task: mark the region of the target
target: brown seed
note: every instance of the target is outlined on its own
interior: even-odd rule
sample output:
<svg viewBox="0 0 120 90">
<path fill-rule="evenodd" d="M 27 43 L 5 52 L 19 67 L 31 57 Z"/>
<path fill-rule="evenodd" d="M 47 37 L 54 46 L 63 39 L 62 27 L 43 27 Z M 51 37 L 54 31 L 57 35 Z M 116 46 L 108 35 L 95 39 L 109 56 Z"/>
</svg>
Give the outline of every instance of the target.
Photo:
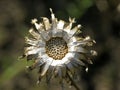
<svg viewBox="0 0 120 90">
<path fill-rule="evenodd" d="M 59 59 L 60 60 L 61 59 L 67 54 L 68 50 L 67 44 L 63 38 L 59 37 L 54 37 L 52 38 L 46 42 L 46 52 L 48 55 L 49 56 L 56 60 Z"/>
</svg>

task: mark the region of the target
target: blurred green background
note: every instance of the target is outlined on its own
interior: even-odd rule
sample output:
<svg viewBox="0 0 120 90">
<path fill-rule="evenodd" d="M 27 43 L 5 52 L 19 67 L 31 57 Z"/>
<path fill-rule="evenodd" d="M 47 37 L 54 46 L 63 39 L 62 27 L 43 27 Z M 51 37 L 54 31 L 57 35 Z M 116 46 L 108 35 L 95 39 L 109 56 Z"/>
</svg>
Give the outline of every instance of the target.
<svg viewBox="0 0 120 90">
<path fill-rule="evenodd" d="M 60 86 L 56 82 L 55 80 L 52 81 L 50 86 L 49 87 L 46 85 L 44 79 L 40 85 L 36 85 L 37 75 L 37 70 L 30 72 L 25 71 L 25 66 L 29 64 L 24 60 L 19 61 L 18 58 L 23 52 L 24 42 L 24 38 L 28 33 L 29 28 L 32 26 L 30 22 L 31 22 L 31 19 L 36 18 L 41 19 L 39 18 L 45 16 L 49 18 L 50 18 L 50 13 L 49 8 L 52 8 L 55 14 L 58 19 L 62 19 L 66 21 L 68 21 L 69 16 L 71 17 L 75 17 L 77 22 L 75 23 L 83 25 L 82 30 L 84 34 L 85 35 L 89 35 L 96 40 L 95 50 L 98 52 L 98 56 L 96 58 L 95 57 L 93 63 L 95 64 L 89 66 L 89 72 L 87 73 L 81 73 L 81 80 L 80 82 L 81 90 L 120 90 L 120 1 L 118 0 L 0 0 L 0 90 L 61 90 Z M 69 88 L 66 84 L 65 86 L 65 90 L 76 90 L 73 88 Z"/>
</svg>

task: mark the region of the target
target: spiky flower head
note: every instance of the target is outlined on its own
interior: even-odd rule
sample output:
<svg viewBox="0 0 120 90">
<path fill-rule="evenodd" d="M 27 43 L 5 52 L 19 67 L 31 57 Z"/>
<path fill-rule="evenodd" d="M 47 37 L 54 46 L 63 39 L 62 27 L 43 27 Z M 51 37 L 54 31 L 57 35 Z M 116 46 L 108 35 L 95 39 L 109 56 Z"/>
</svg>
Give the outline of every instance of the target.
<svg viewBox="0 0 120 90">
<path fill-rule="evenodd" d="M 32 66 L 28 66 L 26 67 L 30 70 L 32 70 L 35 68 L 39 68 L 39 78 L 38 83 L 45 75 L 48 83 L 51 79 L 51 78 L 58 77 L 61 83 L 64 81 L 66 81 L 77 88 L 78 88 L 76 82 L 74 81 L 74 77 L 77 76 L 79 76 L 78 72 L 81 67 L 86 67 L 86 72 L 88 69 L 87 65 L 92 63 L 91 59 L 89 59 L 97 53 L 93 50 L 89 50 L 88 47 L 92 46 L 95 41 L 93 40 L 88 36 L 84 38 L 78 34 L 80 34 L 82 32 L 80 31 L 81 25 L 77 25 L 76 27 L 72 28 L 72 24 L 75 23 L 75 19 L 73 18 L 74 19 L 69 18 L 69 22 L 68 23 L 62 20 L 57 20 L 57 19 L 53 13 L 51 8 L 50 10 L 51 12 L 51 24 L 48 18 L 44 17 L 42 17 L 43 22 L 38 23 L 38 20 L 33 18 L 32 23 L 35 27 L 30 29 L 29 32 L 30 33 L 32 37 L 26 37 L 25 40 L 28 46 L 25 47 L 25 49 L 24 56 L 27 57 L 27 60 L 33 60 L 34 62 Z"/>
</svg>

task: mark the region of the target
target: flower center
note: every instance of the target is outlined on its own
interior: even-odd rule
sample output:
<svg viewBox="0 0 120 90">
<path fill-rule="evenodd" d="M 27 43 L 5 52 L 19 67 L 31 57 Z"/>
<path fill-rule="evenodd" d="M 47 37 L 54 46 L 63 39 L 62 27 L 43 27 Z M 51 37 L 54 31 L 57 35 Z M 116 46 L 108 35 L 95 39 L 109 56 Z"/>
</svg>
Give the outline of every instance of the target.
<svg viewBox="0 0 120 90">
<path fill-rule="evenodd" d="M 67 54 L 68 50 L 67 44 L 63 38 L 59 37 L 54 37 L 52 38 L 46 42 L 46 53 L 47 53 L 49 57 L 51 57 L 56 60 L 60 60 L 61 59 Z"/>
</svg>

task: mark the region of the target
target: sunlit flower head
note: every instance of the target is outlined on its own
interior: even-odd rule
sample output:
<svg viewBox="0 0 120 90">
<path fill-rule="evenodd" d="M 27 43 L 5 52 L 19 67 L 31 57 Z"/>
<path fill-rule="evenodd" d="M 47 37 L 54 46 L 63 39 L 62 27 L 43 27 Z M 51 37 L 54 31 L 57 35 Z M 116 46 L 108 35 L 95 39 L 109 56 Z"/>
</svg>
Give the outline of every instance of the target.
<svg viewBox="0 0 120 90">
<path fill-rule="evenodd" d="M 69 22 L 66 22 L 62 20 L 57 20 L 57 19 L 50 8 L 51 14 L 51 18 L 50 22 L 49 19 L 45 17 L 42 17 L 42 22 L 39 23 L 37 19 L 33 19 L 31 23 L 35 26 L 29 30 L 29 34 L 30 33 L 32 37 L 26 37 L 25 40 L 27 44 L 27 45 L 25 48 L 24 56 L 27 57 L 27 60 L 33 60 L 34 62 L 32 66 L 30 66 L 26 67 L 30 70 L 32 70 L 35 68 L 39 68 L 39 82 L 45 75 L 48 82 L 52 79 L 50 78 L 58 77 L 60 81 L 60 84 L 64 79 L 64 81 L 68 81 L 76 87 L 76 83 L 74 81 L 74 76 L 80 74 L 77 74 L 77 70 L 78 72 L 81 67 L 86 67 L 86 72 L 88 69 L 87 65 L 90 64 L 92 64 L 91 57 L 92 56 L 96 55 L 96 53 L 94 50 L 90 50 L 89 47 L 90 47 L 96 42 L 93 40 L 88 36 L 84 38 L 85 37 L 80 36 L 81 32 L 80 30 L 81 26 L 82 25 L 78 25 L 73 28 L 71 24 L 75 23 L 75 19 L 73 18 L 74 19 L 69 18 Z"/>
</svg>

